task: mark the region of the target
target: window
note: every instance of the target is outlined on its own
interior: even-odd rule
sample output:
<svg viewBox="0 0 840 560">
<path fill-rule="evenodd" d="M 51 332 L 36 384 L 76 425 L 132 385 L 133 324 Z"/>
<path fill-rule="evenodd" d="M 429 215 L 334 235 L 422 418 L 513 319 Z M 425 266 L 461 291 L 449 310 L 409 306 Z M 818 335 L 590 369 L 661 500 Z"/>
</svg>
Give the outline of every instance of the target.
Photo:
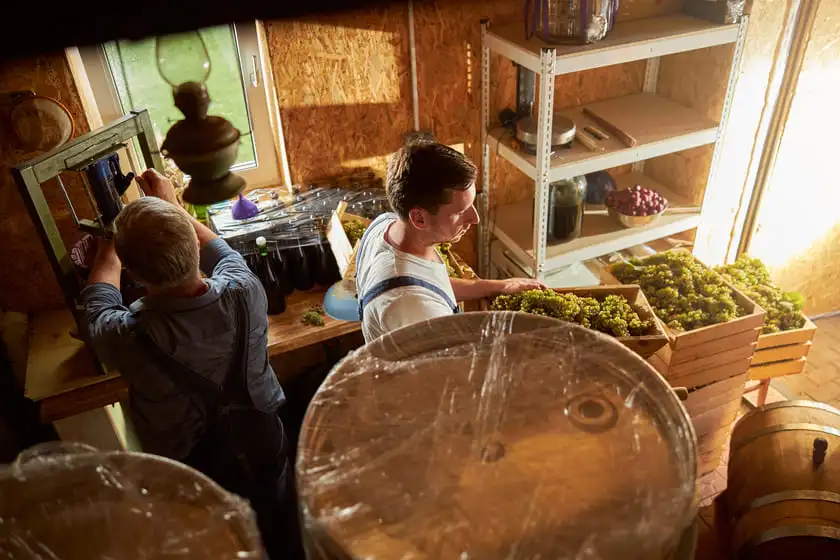
<svg viewBox="0 0 840 560">
<path fill-rule="evenodd" d="M 211 99 L 210 114 L 226 117 L 242 134 L 237 160 L 232 169 L 243 176 L 251 187 L 282 183 L 271 123 L 269 97 L 264 77 L 257 22 L 244 24 L 226 25 L 198 30 L 210 56 L 211 70 L 206 85 Z M 171 88 L 158 73 L 155 52 L 155 37 L 137 41 L 116 41 L 99 46 L 80 49 L 97 108 L 104 123 L 116 120 L 131 110 L 143 108 L 148 110 L 160 145 L 170 125 L 184 117 L 173 104 Z"/>
</svg>

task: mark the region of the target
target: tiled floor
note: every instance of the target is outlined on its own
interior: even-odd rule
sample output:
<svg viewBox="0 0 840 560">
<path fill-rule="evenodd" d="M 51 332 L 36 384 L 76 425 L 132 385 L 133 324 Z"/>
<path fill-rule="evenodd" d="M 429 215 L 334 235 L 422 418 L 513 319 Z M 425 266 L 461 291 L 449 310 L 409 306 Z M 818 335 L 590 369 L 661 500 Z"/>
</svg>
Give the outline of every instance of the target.
<svg viewBox="0 0 840 560">
<path fill-rule="evenodd" d="M 840 316 L 814 321 L 818 328 L 815 334 L 811 349 L 808 355 L 805 371 L 799 375 L 783 377 L 773 383 L 781 390 L 793 398 L 802 398 L 826 403 L 840 408 Z"/>
<path fill-rule="evenodd" d="M 840 408 L 840 316 L 815 321 L 818 327 L 808 358 L 806 368 L 802 374 L 781 378 L 774 380 L 767 398 L 767 403 L 788 398 L 800 398 L 827 403 Z M 699 513 L 700 527 L 696 552 L 696 560 L 720 560 L 728 558 L 724 540 L 719 533 L 720 523 L 715 523 L 715 513 L 714 500 L 726 487 L 727 450 L 724 454 L 721 465 L 718 469 L 702 477 L 698 482 L 698 490 L 701 508 Z M 744 404 L 740 412 L 739 417 L 751 408 Z"/>
</svg>

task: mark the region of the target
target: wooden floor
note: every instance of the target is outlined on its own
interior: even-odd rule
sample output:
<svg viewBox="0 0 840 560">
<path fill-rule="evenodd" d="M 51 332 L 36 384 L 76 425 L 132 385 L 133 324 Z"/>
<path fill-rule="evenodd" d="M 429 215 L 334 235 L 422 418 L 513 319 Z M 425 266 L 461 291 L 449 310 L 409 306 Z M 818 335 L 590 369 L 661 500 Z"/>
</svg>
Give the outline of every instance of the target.
<svg viewBox="0 0 840 560">
<path fill-rule="evenodd" d="M 818 327 L 804 372 L 798 375 L 785 377 L 774 380 L 767 398 L 768 403 L 779 400 L 799 398 L 827 403 L 840 408 L 840 316 L 815 321 Z M 725 452 L 719 469 L 702 477 L 698 482 L 698 488 L 700 500 L 700 528 L 695 556 L 696 560 L 729 560 L 724 540 L 718 533 L 715 517 L 714 499 L 726 488 L 726 472 L 728 452 Z M 743 405 L 740 414 L 745 413 L 750 407 Z"/>
</svg>

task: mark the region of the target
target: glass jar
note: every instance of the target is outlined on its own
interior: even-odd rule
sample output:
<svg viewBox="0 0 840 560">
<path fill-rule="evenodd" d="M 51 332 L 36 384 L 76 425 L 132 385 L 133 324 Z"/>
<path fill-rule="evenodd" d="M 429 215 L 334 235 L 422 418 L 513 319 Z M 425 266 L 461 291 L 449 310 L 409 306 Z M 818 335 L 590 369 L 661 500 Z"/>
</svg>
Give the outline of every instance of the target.
<svg viewBox="0 0 840 560">
<path fill-rule="evenodd" d="M 565 243 L 574 240 L 581 235 L 586 195 L 586 179 L 583 175 L 554 182 L 549 185 L 549 200 L 548 243 L 553 244 Z"/>
</svg>

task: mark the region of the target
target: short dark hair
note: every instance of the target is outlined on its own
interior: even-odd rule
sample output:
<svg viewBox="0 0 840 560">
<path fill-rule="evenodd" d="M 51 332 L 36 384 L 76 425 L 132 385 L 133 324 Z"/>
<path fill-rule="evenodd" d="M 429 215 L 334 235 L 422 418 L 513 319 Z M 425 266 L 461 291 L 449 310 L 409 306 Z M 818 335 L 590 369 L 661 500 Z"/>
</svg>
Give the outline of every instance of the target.
<svg viewBox="0 0 840 560">
<path fill-rule="evenodd" d="M 431 142 L 415 142 L 403 147 L 392 156 L 388 163 L 386 179 L 386 187 L 388 199 L 393 210 L 403 219 L 407 219 L 411 208 L 421 208 L 435 215 L 441 206 L 450 202 L 453 190 L 464 191 L 474 184 L 477 174 L 477 167 L 461 153 L 443 144 Z"/>
</svg>

